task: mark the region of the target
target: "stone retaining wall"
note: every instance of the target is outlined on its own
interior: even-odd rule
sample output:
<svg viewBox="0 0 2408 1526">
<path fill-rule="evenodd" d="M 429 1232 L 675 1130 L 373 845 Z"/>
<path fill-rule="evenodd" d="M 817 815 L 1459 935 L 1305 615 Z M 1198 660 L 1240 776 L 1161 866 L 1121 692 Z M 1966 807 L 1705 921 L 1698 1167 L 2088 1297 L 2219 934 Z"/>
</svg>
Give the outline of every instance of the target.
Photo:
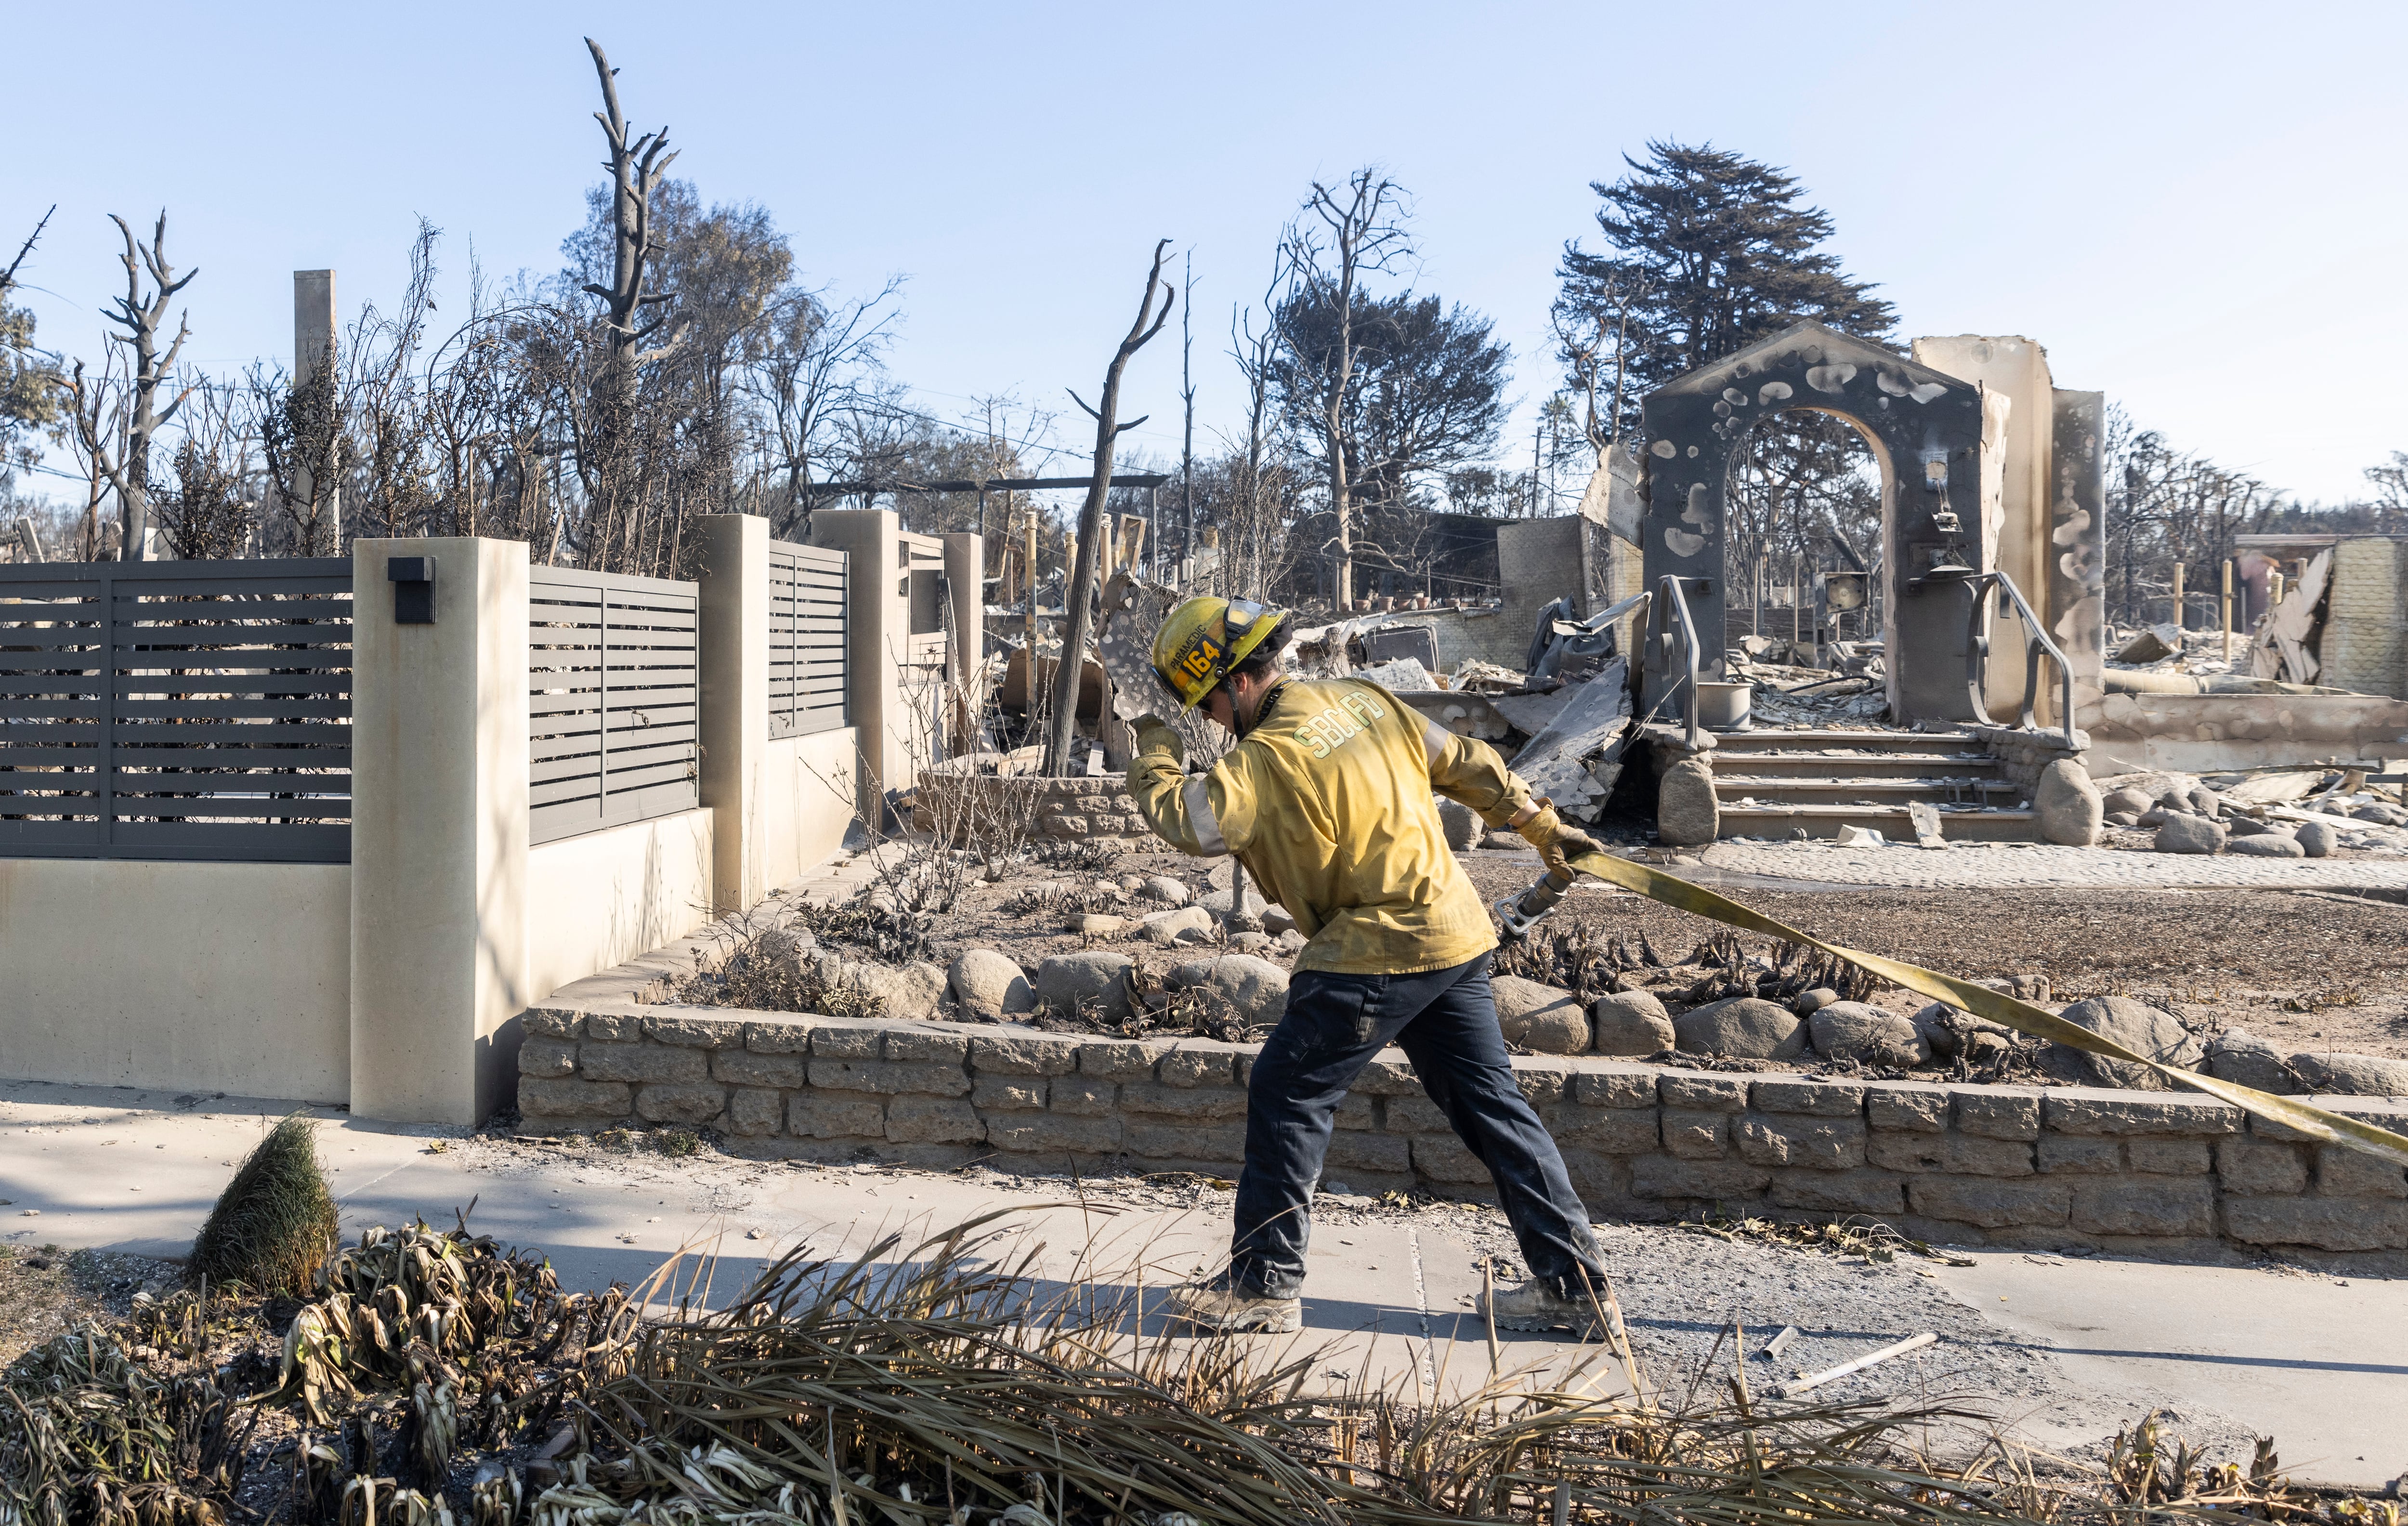
<svg viewBox="0 0 2408 1526">
<path fill-rule="evenodd" d="M 2078 730 L 2074 734 L 2075 746 L 2067 747 L 2062 730 L 2024 730 L 2015 727 L 1965 725 L 1962 729 L 1978 740 L 2000 763 L 2001 775 L 2014 784 L 2028 800 L 2049 765 L 2062 758 L 2081 759 L 2090 741 L 2086 734 Z"/>
<path fill-rule="evenodd" d="M 922 800 L 914 806 L 912 824 L 917 830 L 931 830 L 936 823 L 924 798 L 931 788 L 992 791 L 997 798 L 994 808 L 1030 813 L 1033 836 L 1071 840 L 1149 836 L 1150 828 L 1118 776 L 1060 779 L 1010 775 L 948 775 L 935 782 L 924 771 L 920 780 Z"/>
<path fill-rule="evenodd" d="M 2201 1259 L 2268 1247 L 2300 1247 L 2386 1268 L 2408 1268 L 2408 1172 L 2360 1153 L 2321 1145 L 2207 1097 L 2078 1088 L 1991 1087 L 1690 1072 L 1587 1057 L 1515 1058 L 1520 1083 L 1562 1146 L 1576 1187 L 1597 1215 L 1663 1219 L 1711 1208 L 1776 1216 L 1876 1216 L 1918 1239 L 2043 1248 L 2086 1247 Z M 1197 1040 L 1139 1042 L 1054 1035 L 1019 1028 L 870 1021 L 612 1003 L 608 1010 L 539 1007 L 526 1013 L 519 1096 L 524 1132 L 552 1133 L 640 1122 L 715 1128 L 736 1154 L 831 1160 L 874 1158 L 943 1169 L 981 1159 L 1038 1171 L 1114 1164 L 1232 1175 L 1241 1159 L 1252 1047 Z M 1326 1176 L 1359 1191 L 1414 1186 L 1479 1196 L 1489 1179 L 1426 1097 L 1400 1051 L 1376 1058 L 1340 1112 Z M 2324 1099 L 2325 1104 L 2408 1129 L 2408 1104 L 2372 1099 Z"/>
</svg>

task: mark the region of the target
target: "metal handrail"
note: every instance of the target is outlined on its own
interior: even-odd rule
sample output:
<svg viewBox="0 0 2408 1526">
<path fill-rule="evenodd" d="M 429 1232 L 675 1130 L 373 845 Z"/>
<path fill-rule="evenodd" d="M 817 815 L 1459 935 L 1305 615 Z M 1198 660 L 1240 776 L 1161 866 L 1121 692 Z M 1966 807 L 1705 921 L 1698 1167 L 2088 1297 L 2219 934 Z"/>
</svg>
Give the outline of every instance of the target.
<svg viewBox="0 0 2408 1526">
<path fill-rule="evenodd" d="M 2062 684 L 2061 709 L 2062 727 L 2068 749 L 2076 748 L 2074 685 L 2070 661 L 2049 636 L 2011 576 L 2001 569 L 1969 577 L 1965 583 L 1972 600 L 1969 613 L 1968 680 L 1971 707 L 1977 725 L 1993 725 L 1983 698 L 1990 642 L 1985 626 L 1988 587 L 1994 583 L 2003 590 L 2017 611 L 2027 632 L 2025 682 L 2018 725 L 2021 729 L 2037 730 L 2034 703 L 2040 683 L 2040 664 L 2043 655 L 2057 662 Z"/>
<path fill-rule="evenodd" d="M 1685 709 L 1686 744 L 1693 753 L 1700 748 L 1699 702 L 1699 643 L 1682 586 L 1683 579 L 1668 574 L 1658 581 L 1663 596 L 1650 602 L 1648 634 L 1651 652 L 1662 653 L 1676 637 L 1685 654 L 1686 685 Z M 1671 621 L 1677 616 L 1677 629 L 1671 628 Z"/>
</svg>

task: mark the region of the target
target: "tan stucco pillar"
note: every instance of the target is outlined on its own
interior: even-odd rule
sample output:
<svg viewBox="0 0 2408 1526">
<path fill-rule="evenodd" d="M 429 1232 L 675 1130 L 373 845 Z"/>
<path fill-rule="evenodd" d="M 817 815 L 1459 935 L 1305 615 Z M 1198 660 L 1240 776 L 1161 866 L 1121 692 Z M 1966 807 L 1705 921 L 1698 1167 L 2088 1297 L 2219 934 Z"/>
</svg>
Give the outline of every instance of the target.
<svg viewBox="0 0 2408 1526">
<path fill-rule="evenodd" d="M 1986 502 L 1982 544 L 1992 558 L 1985 567 L 2005 570 L 2045 625 L 2049 620 L 2054 392 L 2043 346 L 2019 336 L 1962 336 L 1919 338 L 1913 342 L 1913 358 L 1936 370 L 1982 386 L 1989 398 L 2003 398 L 2008 406 L 1996 459 L 1999 472 L 1996 504 Z M 2015 621 L 1995 622 L 1985 699 L 1992 717 L 2011 725 L 2022 703 L 2025 673 L 2024 636 Z M 2043 672 L 2043 684 L 2054 684 L 2054 674 Z"/>
<path fill-rule="evenodd" d="M 898 514 L 885 510 L 820 510 L 812 517 L 810 542 L 850 554 L 848 624 L 849 696 L 863 764 L 862 792 L 865 804 L 891 790 L 909 787 L 910 725 L 902 693 L 901 669 L 910 643 L 910 591 Z"/>
<path fill-rule="evenodd" d="M 763 752 L 768 741 L 769 655 L 768 522 L 760 516 L 721 513 L 699 520 L 700 803 L 713 813 L 712 911 L 721 914 L 752 906 L 766 894 L 762 800 Z"/>
<path fill-rule="evenodd" d="M 477 1124 L 511 1096 L 517 1049 L 516 1017 L 533 995 L 528 989 L 524 903 L 528 846 L 528 558 L 524 543 L 477 539 L 363 540 L 355 543 L 351 908 L 351 1098 L 353 1116 L 389 1121 Z M 397 625 L 388 559 L 429 555 L 436 561 L 433 624 Z"/>
<path fill-rule="evenodd" d="M 943 555 L 953 636 L 950 676 L 955 684 L 968 684 L 982 660 L 984 645 L 983 618 L 983 538 L 974 533 L 952 533 L 942 536 Z"/>
</svg>

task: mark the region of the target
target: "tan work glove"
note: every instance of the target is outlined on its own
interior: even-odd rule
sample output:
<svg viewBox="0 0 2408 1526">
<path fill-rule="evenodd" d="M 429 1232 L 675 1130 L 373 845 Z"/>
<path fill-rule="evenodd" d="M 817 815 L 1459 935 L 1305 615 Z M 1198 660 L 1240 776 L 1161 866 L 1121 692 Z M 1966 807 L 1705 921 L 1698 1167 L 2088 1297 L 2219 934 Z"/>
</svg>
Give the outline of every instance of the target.
<svg viewBox="0 0 2408 1526">
<path fill-rule="evenodd" d="M 1550 800 L 1541 797 L 1532 801 L 1537 813 L 1515 828 L 1518 834 L 1539 850 L 1543 862 L 1550 871 L 1568 868 L 1568 858 L 1573 855 L 1602 852 L 1603 845 L 1581 830 L 1565 824 Z"/>
<path fill-rule="evenodd" d="M 1141 755 L 1160 748 L 1168 752 L 1176 763 L 1184 768 L 1184 740 L 1181 733 L 1157 715 L 1149 713 L 1141 715 L 1132 725 L 1138 752 Z"/>
</svg>

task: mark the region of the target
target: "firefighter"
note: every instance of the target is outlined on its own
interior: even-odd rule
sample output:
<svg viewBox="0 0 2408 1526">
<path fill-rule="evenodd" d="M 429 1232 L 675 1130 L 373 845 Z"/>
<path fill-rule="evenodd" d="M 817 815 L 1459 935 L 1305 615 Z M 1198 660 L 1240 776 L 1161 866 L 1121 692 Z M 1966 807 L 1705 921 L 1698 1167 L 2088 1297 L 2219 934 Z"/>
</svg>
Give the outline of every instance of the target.
<svg viewBox="0 0 2408 1526">
<path fill-rule="evenodd" d="M 1435 794 L 1462 801 L 1490 825 L 1516 829 L 1552 866 L 1598 844 L 1565 823 L 1483 742 L 1450 733 L 1367 680 L 1298 680 L 1280 667 L 1294 622 L 1286 610 L 1206 596 L 1182 602 L 1157 632 L 1150 656 L 1156 675 L 1184 712 L 1201 710 L 1237 741 L 1206 773 L 1185 774 L 1182 738 L 1156 715 L 1140 717 L 1127 783 L 1154 833 L 1191 856 L 1234 855 L 1268 900 L 1286 907 L 1309 941 L 1295 962 L 1285 1013 L 1254 1065 L 1229 1268 L 1210 1285 L 1183 1290 L 1182 1315 L 1205 1329 L 1278 1332 L 1299 1330 L 1311 1199 L 1320 1180 L 1337 1110 L 1360 1071 L 1383 1045 L 1400 1044 L 1431 1100 L 1492 1176 L 1531 1278 L 1495 1296 L 1497 1322 L 1519 1328 L 1585 1327 L 1603 1280 L 1598 1248 L 1554 1141 L 1517 1087 L 1492 1002 L 1488 963 L 1497 940 L 1488 914 L 1445 842 Z"/>
</svg>

